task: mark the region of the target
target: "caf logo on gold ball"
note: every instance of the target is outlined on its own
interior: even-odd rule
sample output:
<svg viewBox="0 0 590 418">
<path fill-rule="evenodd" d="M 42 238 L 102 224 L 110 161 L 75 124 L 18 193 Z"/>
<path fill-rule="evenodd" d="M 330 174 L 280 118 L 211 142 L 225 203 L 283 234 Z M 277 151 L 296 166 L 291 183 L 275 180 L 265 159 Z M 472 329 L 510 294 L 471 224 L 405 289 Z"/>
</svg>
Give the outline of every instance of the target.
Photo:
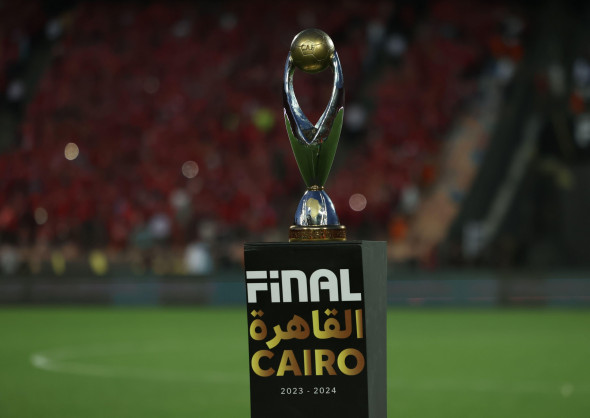
<svg viewBox="0 0 590 418">
<path fill-rule="evenodd" d="M 335 50 L 333 42 L 326 33 L 318 29 L 307 29 L 296 35 L 291 44 L 291 56 L 293 60 L 293 64 L 298 68 L 305 72 L 312 73 L 320 72 L 328 68 L 330 62 Z"/>
</svg>

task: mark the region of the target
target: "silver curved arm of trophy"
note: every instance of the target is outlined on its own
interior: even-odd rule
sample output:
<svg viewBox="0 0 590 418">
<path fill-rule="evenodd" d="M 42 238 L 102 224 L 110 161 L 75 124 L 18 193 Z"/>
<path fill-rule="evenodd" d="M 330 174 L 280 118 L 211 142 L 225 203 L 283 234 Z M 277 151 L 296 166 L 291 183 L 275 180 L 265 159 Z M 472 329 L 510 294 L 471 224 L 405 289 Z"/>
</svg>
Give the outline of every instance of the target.
<svg viewBox="0 0 590 418">
<path fill-rule="evenodd" d="M 293 128 L 293 132 L 296 138 L 301 142 L 310 145 L 314 143 L 322 143 L 328 138 L 332 128 L 334 120 L 339 111 L 343 108 L 344 98 L 343 78 L 342 69 L 338 55 L 335 51 L 331 59 L 331 66 L 334 76 L 333 88 L 330 100 L 323 113 L 315 125 L 310 122 L 301 109 L 296 98 L 293 87 L 293 76 L 295 68 L 290 52 L 286 61 L 284 74 L 283 93 L 285 105 L 285 112 Z"/>
</svg>

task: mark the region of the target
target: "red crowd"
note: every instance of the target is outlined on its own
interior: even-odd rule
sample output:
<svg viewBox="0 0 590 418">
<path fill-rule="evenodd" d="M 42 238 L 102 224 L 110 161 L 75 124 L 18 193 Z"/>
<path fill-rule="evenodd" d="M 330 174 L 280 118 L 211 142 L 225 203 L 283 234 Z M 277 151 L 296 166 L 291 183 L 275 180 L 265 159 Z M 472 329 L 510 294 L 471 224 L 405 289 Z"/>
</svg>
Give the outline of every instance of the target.
<svg viewBox="0 0 590 418">
<path fill-rule="evenodd" d="M 361 114 L 360 121 L 347 124 L 327 187 L 343 223 L 364 228 L 385 238 L 405 233 L 397 215 L 407 215 L 401 205 L 401 191 L 410 186 L 424 191 L 437 177 L 437 154 L 456 113 L 477 92 L 477 76 L 490 55 L 520 53 L 502 45 L 497 27 L 501 18 L 492 6 L 472 6 L 460 1 L 434 2 L 427 15 L 420 16 L 411 6 L 396 10 L 387 2 L 346 1 L 335 6 L 329 2 L 254 2 L 168 3 L 82 2 L 63 16 L 64 34 L 53 44 L 52 59 L 24 113 L 18 147 L 0 156 L 0 233 L 3 239 L 30 246 L 40 239 L 55 243 L 73 241 L 82 246 L 123 248 L 161 240 L 182 246 L 197 238 L 198 225 L 204 221 L 216 224 L 217 236 L 258 237 L 289 224 L 304 188 L 283 124 L 281 87 L 284 64 L 292 37 L 305 27 L 318 27 L 332 36 L 343 67 L 348 102 Z M 295 89 L 302 107 L 314 121 L 324 108 L 330 76 L 312 80 L 306 75 L 296 74 Z M 365 71 L 371 49 L 382 52 L 373 72 Z M 393 33 L 388 29 L 395 12 L 406 29 Z M 360 131 L 355 141 L 347 144 L 346 130 Z M 360 194 L 367 200 L 353 205 L 352 194 Z M 457 14 L 457 4 L 467 11 Z"/>
</svg>

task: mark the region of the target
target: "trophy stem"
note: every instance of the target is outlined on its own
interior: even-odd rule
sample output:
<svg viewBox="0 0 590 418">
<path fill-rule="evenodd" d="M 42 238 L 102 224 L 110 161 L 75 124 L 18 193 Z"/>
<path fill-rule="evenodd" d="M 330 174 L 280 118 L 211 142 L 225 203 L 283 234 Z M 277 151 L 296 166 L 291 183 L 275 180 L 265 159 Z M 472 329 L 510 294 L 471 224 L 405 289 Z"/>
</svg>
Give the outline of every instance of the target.
<svg viewBox="0 0 590 418">
<path fill-rule="evenodd" d="M 332 202 L 322 186 L 310 186 L 301 199 L 296 212 L 294 222 L 289 231 L 289 242 L 306 241 L 346 241 L 346 230 L 345 226 L 340 224 Z"/>
</svg>

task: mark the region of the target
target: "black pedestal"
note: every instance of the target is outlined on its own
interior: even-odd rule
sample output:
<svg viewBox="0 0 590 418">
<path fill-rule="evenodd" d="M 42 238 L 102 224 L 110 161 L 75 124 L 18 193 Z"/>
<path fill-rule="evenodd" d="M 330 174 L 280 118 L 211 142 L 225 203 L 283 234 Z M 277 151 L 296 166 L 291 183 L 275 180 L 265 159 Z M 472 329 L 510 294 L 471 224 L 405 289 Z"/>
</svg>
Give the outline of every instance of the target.
<svg viewBox="0 0 590 418">
<path fill-rule="evenodd" d="M 245 244 L 245 258 L 250 369 L 251 418 L 332 418 L 383 418 L 387 417 L 386 398 L 386 246 L 384 242 L 350 241 L 346 242 L 266 243 Z"/>
</svg>

